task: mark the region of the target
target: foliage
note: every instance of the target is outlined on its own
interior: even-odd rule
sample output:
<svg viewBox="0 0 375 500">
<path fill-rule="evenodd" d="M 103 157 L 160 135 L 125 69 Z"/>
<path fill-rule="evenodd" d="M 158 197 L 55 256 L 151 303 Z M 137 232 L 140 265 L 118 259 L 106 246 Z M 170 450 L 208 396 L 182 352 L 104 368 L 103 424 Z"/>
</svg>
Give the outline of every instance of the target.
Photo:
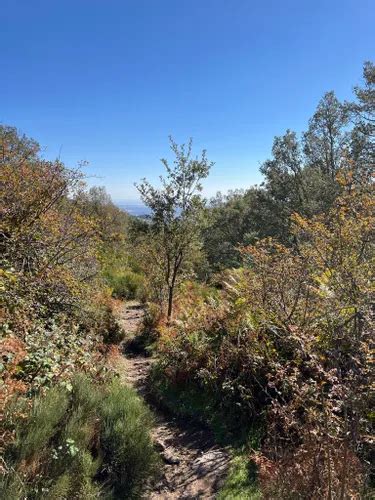
<svg viewBox="0 0 375 500">
<path fill-rule="evenodd" d="M 101 441 L 106 461 L 105 471 L 114 487 L 114 498 L 130 498 L 141 490 L 143 483 L 154 469 L 155 465 L 155 455 L 149 433 L 152 421 L 149 412 L 133 391 L 117 382 L 113 382 L 107 397 L 103 400 L 101 413 L 103 420 L 103 428 Z"/>
<path fill-rule="evenodd" d="M 206 396 L 207 406 L 210 401 L 239 426 L 262 418 L 267 423 L 262 455 L 258 459 L 261 474 L 270 471 L 263 482 L 264 494 L 275 495 L 276 490 L 284 498 L 288 490 L 291 495 L 339 495 L 341 490 L 349 496 L 362 489 L 367 472 L 365 465 L 370 448 L 369 431 L 370 396 L 368 390 L 370 379 L 371 285 L 374 262 L 373 229 L 374 225 L 373 186 L 364 175 L 362 185 L 354 178 L 353 170 L 341 170 L 338 177 L 342 192 L 329 212 L 309 219 L 298 215 L 293 216 L 293 230 L 297 251 L 270 239 L 259 241 L 256 245 L 242 248 L 245 268 L 223 274 L 223 290 L 218 299 L 190 298 L 190 306 L 182 308 L 174 325 L 161 331 L 159 377 L 182 392 L 194 386 Z"/>
<path fill-rule="evenodd" d="M 129 270 L 115 275 L 108 276 L 108 282 L 112 289 L 112 294 L 115 298 L 129 300 L 139 299 L 143 297 L 144 281 L 144 277 L 140 274 Z"/>
<path fill-rule="evenodd" d="M 19 134 L 14 128 L 0 126 L 1 230 L 0 234 L 1 256 L 0 284 L 2 297 L 1 309 L 2 357 L 0 368 L 2 396 L 1 405 L 1 449 L 6 461 L 1 465 L 3 498 L 95 498 L 109 495 L 105 487 L 118 488 L 130 497 L 136 494 L 152 468 L 153 456 L 149 434 L 150 419 L 147 410 L 130 390 L 121 388 L 114 382 L 107 387 L 101 385 L 106 376 L 104 343 L 119 343 L 123 338 L 123 332 L 113 315 L 113 301 L 103 276 L 115 269 L 130 268 L 124 238 L 129 217 L 113 205 L 103 189 L 95 188 L 86 192 L 81 171 L 66 168 L 60 161 L 50 162 L 41 157 L 37 143 Z M 127 289 L 134 291 L 134 280 L 132 275 Z M 77 372 L 84 372 L 91 378 L 77 378 Z M 124 432 L 115 436 L 120 427 Z"/>
<path fill-rule="evenodd" d="M 322 173 L 334 179 L 343 157 L 344 149 L 347 144 L 349 134 L 345 130 L 349 117 L 348 110 L 339 102 L 333 91 L 326 93 L 320 101 L 314 114 L 309 123 L 309 129 L 304 135 L 304 150 L 308 161 L 319 168 Z"/>
<path fill-rule="evenodd" d="M 220 271 L 226 268 L 238 267 L 240 260 L 240 255 L 237 247 L 238 243 L 251 243 L 256 235 L 253 218 L 255 207 L 257 202 L 258 190 L 254 188 L 246 191 L 230 191 L 225 195 L 218 193 L 214 198 L 210 200 L 210 204 L 205 213 L 206 224 L 203 230 L 204 250 L 212 271 Z"/>
<path fill-rule="evenodd" d="M 232 267 L 240 267 L 241 259 L 238 249 L 239 245 L 254 244 L 258 239 L 272 237 L 287 246 L 292 246 L 296 243 L 291 230 L 291 215 L 295 212 L 306 217 L 311 217 L 327 211 L 340 193 L 340 185 L 336 179 L 336 173 L 348 161 L 352 162 L 353 177 L 360 180 L 364 173 L 370 176 L 374 163 L 374 121 L 375 107 L 374 92 L 375 72 L 373 63 L 366 63 L 364 67 L 364 87 L 355 87 L 356 101 L 351 103 L 340 103 L 333 92 L 326 93 L 320 101 L 315 112 L 309 122 L 307 131 L 299 138 L 295 132 L 287 130 L 285 134 L 274 138 L 272 157 L 263 163 L 260 169 L 265 178 L 263 184 L 240 192 L 230 193 L 226 196 L 218 195 L 213 199 L 206 213 L 206 226 L 204 232 L 204 248 L 211 272 L 215 272 Z"/>
<path fill-rule="evenodd" d="M 1 446 L 4 453 L 2 495 L 6 498 L 138 498 L 143 485 L 156 466 L 150 439 L 151 416 L 133 392 L 106 376 L 105 359 L 110 344 L 122 342 L 124 333 L 113 315 L 114 298 L 142 300 L 146 308 L 143 333 L 132 344 L 133 349 L 157 350 L 158 359 L 151 379 L 155 393 L 173 410 L 210 425 L 221 439 L 247 444 L 234 459 L 221 498 L 358 498 L 367 495 L 373 443 L 371 435 L 372 403 L 371 341 L 373 328 L 374 212 L 374 64 L 364 65 L 364 85 L 355 87 L 355 102 L 340 103 L 333 92 L 325 93 L 301 138 L 291 130 L 273 140 L 272 157 L 261 165 L 264 183 L 246 190 L 217 195 L 207 207 L 201 196 L 201 183 L 212 166 L 203 150 L 201 157 L 192 158 L 192 144 L 179 146 L 171 140 L 174 163 L 162 160 L 167 172 L 159 190 L 145 180 L 137 187 L 144 202 L 151 208 L 152 216 L 143 220 L 130 217 L 114 205 L 103 188 L 86 189 L 80 169 L 69 169 L 59 161 L 45 161 L 38 144 L 10 127 L 0 126 L 0 203 L 1 379 L 2 399 Z M 247 442 L 257 428 L 261 434 L 260 442 Z"/>
<path fill-rule="evenodd" d="M 36 143 L 18 135 L 16 129 L 0 126 L 0 168 L 2 186 L 0 204 L 2 219 L 0 241 L 2 252 L 1 264 L 2 308 L 2 331 L 7 352 L 2 372 L 3 380 L 9 393 L 22 381 L 28 391 L 37 391 L 40 387 L 53 383 L 60 378 L 66 378 L 74 369 L 88 367 L 93 361 L 101 314 L 93 313 L 92 302 L 97 301 L 96 311 L 100 313 L 102 307 L 100 294 L 94 288 L 96 270 L 99 266 L 96 257 L 97 242 L 95 220 L 83 214 L 79 206 L 79 198 L 82 188 L 82 176 L 78 170 L 70 170 L 58 161 L 49 162 L 39 158 L 39 149 Z"/>
<path fill-rule="evenodd" d="M 150 268 L 156 270 L 156 280 L 161 289 L 166 289 L 168 304 L 167 315 L 170 319 L 172 314 L 174 292 L 183 273 L 188 272 L 192 259 L 199 250 L 199 234 L 200 230 L 199 219 L 203 206 L 203 202 L 199 194 L 202 188 L 201 181 L 207 176 L 212 165 L 206 158 L 206 151 L 202 152 L 200 160 L 191 158 L 192 152 L 192 142 L 190 141 L 186 150 L 185 145 L 179 146 L 171 139 L 171 149 L 175 156 L 173 167 L 164 158 L 162 162 L 167 172 L 167 178 L 161 177 L 162 189 L 154 188 L 146 179 L 137 187 L 143 201 L 152 211 L 151 222 L 149 226 L 149 237 L 145 242 L 143 249 Z"/>
<path fill-rule="evenodd" d="M 130 498 L 136 497 L 144 481 L 155 468 L 155 454 L 153 450 L 149 433 L 151 420 L 149 412 L 132 390 L 121 385 L 115 379 L 106 386 L 95 385 L 85 376 L 76 376 L 72 382 L 72 387 L 69 392 L 61 386 L 56 386 L 43 395 L 35 396 L 29 416 L 17 422 L 14 442 L 5 451 L 5 464 L 8 473 L 4 477 L 2 488 L 2 498 L 96 498 L 104 495 L 118 499 L 120 494 Z"/>
<path fill-rule="evenodd" d="M 10 154 L 15 144 L 9 143 L 10 138 L 17 143 L 16 132 L 6 127 L 1 127 L 0 144 L 1 148 L 0 157 L 2 194 L 0 201 L 2 220 L 2 235 L 1 240 L 3 261 L 6 267 L 13 268 L 16 273 L 21 273 L 39 280 L 45 279 L 53 285 L 60 277 L 68 291 L 75 286 L 74 278 L 81 279 L 91 275 L 95 255 L 94 222 L 91 218 L 83 217 L 74 200 L 79 194 L 82 184 L 82 176 L 79 170 L 68 170 L 60 161 L 48 162 L 25 150 L 23 156 Z M 75 265 L 74 271 L 71 264 L 74 259 Z"/>
<path fill-rule="evenodd" d="M 147 332 L 147 333 L 151 333 L 155 331 L 160 323 L 161 319 L 161 312 L 157 305 L 151 302 L 150 302 L 145 309 L 145 312 L 143 320 L 143 330 Z"/>
<path fill-rule="evenodd" d="M 103 334 L 102 332 L 103 339 L 104 344 L 119 344 L 123 341 L 125 337 L 125 333 L 123 329 L 115 317 L 114 308 L 111 301 L 107 306 L 103 312 L 103 318 L 101 323 L 103 328 Z"/>
<path fill-rule="evenodd" d="M 228 475 L 223 486 L 220 491 L 218 496 L 218 500 L 240 500 L 244 499 L 255 500 L 262 498 L 261 492 L 257 483 L 256 474 L 256 470 L 254 470 L 254 463 L 244 454 L 238 454 L 232 459 Z"/>
<path fill-rule="evenodd" d="M 97 227 L 98 245 L 98 259 L 100 263 L 101 273 L 106 285 L 110 288 L 113 298 L 129 300 L 142 298 L 144 279 L 134 256 L 136 252 L 129 236 L 135 223 L 129 215 L 114 205 L 104 188 L 93 187 L 86 192 L 80 193 L 80 206 L 85 215 L 94 218 Z"/>
<path fill-rule="evenodd" d="M 159 306 L 151 301 L 143 305 L 144 309 L 143 323 L 135 335 L 131 335 L 126 339 L 125 346 L 126 352 L 133 354 L 141 354 L 145 356 L 151 356 L 155 350 L 158 337 L 158 328 L 162 320 L 162 313 Z"/>
</svg>

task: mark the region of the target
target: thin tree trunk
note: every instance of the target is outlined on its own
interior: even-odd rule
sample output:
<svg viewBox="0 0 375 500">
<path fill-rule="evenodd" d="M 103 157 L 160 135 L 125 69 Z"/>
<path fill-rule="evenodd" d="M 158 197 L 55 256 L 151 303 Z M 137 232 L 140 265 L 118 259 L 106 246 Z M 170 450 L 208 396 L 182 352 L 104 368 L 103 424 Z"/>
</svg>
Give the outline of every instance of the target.
<svg viewBox="0 0 375 500">
<path fill-rule="evenodd" d="M 174 287 L 170 286 L 169 285 L 168 294 L 168 307 L 167 318 L 169 322 L 171 318 L 172 317 L 173 305 L 173 297 Z"/>
<path fill-rule="evenodd" d="M 174 290 L 177 276 L 182 260 L 182 253 L 180 252 L 177 258 L 173 267 L 172 275 L 172 279 L 169 285 L 168 286 L 168 309 L 167 316 L 168 322 L 169 322 L 172 316 L 173 306 L 173 302 Z"/>
</svg>

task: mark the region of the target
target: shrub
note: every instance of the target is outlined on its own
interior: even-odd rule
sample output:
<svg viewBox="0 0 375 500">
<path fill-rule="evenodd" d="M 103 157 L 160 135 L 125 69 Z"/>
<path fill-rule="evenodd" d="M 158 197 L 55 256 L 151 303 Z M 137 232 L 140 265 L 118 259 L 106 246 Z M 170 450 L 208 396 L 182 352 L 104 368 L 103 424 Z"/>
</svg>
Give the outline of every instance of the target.
<svg viewBox="0 0 375 500">
<path fill-rule="evenodd" d="M 120 299 L 133 300 L 138 298 L 142 295 L 143 279 L 141 275 L 131 271 L 128 271 L 122 274 L 115 275 L 109 276 L 109 283 L 113 289 L 113 296 Z"/>
<path fill-rule="evenodd" d="M 124 240 L 128 216 L 113 205 L 102 189 L 85 190 L 81 171 L 68 169 L 59 161 L 49 162 L 42 158 L 37 143 L 19 135 L 15 128 L 0 126 L 0 179 L 3 188 L 0 194 L 0 210 L 2 217 L 0 272 L 2 355 L 0 370 L 3 412 L 0 433 L 0 450 L 5 452 L 0 468 L 4 473 L 1 484 L 2 498 L 94 498 L 103 489 L 99 482 L 107 466 L 101 445 L 101 402 L 107 397 L 109 389 L 102 385 L 95 385 L 87 379 L 74 376 L 80 370 L 103 382 L 105 357 L 101 342 L 118 343 L 124 334 L 112 315 L 109 291 L 102 279 L 107 266 L 119 270 L 128 269 Z M 119 294 L 125 297 L 136 297 L 142 279 L 135 273 L 120 271 Z"/>
<path fill-rule="evenodd" d="M 50 389 L 44 397 L 37 397 L 34 402 L 29 420 L 26 426 L 23 424 L 17 429 L 19 438 L 15 445 L 20 459 L 30 459 L 39 452 L 44 450 L 55 433 L 68 408 L 68 399 L 66 391 L 56 387 Z"/>
<path fill-rule="evenodd" d="M 372 184 L 353 184 L 350 172 L 343 171 L 342 192 L 330 212 L 308 219 L 294 214 L 293 231 L 299 249 L 288 248 L 271 239 L 262 240 L 241 250 L 244 260 L 244 268 L 226 274 L 220 298 L 203 298 L 196 294 L 180 301 L 178 320 L 160 330 L 158 375 L 167 390 L 183 394 L 192 389 L 206 396 L 206 408 L 216 406 L 240 428 L 245 423 L 263 418 L 267 425 L 259 464 L 264 465 L 268 475 L 261 485 L 270 499 L 288 492 L 295 498 L 306 498 L 306 491 L 315 498 L 352 497 L 360 495 L 367 482 L 371 457 L 371 402 L 369 388 L 371 381 L 370 349 L 373 326 L 372 287 L 374 254 L 373 235 L 374 220 Z"/>
<path fill-rule="evenodd" d="M 118 344 L 124 340 L 125 332 L 116 319 L 110 306 L 108 306 L 105 310 L 103 314 L 102 326 L 103 328 L 102 334 L 104 343 L 109 344 Z"/>
<path fill-rule="evenodd" d="M 160 306 L 152 302 L 147 304 L 144 315 L 143 320 L 143 329 L 150 333 L 155 331 L 162 317 L 162 312 Z"/>
<path fill-rule="evenodd" d="M 141 353 L 147 356 L 152 355 L 152 351 L 154 350 L 158 336 L 157 328 L 161 320 L 161 310 L 159 306 L 153 303 L 148 303 L 145 307 L 145 313 L 143 319 L 142 331 L 127 341 L 126 348 L 127 352 L 135 354 Z"/>
<path fill-rule="evenodd" d="M 154 470 L 155 464 L 155 454 L 150 436 L 151 420 L 149 412 L 132 389 L 122 386 L 117 380 L 109 381 L 108 386 L 94 384 L 87 376 L 78 375 L 73 379 L 70 391 L 61 386 L 57 386 L 34 398 L 31 410 L 27 419 L 19 419 L 14 430 L 16 437 L 14 442 L 6 448 L 4 456 L 6 469 L 1 485 L 0 494 L 1 498 L 64 498 L 83 499 L 96 498 L 101 495 L 124 495 L 130 499 L 139 493 L 145 481 Z"/>
<path fill-rule="evenodd" d="M 152 423 L 150 413 L 133 390 L 124 386 L 119 382 L 114 380 L 111 385 L 107 397 L 102 401 L 100 413 L 103 419 L 103 427 L 101 438 L 107 474 L 116 498 L 130 498 L 141 490 L 142 486 L 147 478 L 153 471 L 156 464 L 155 455 L 149 433 L 146 431 L 150 429 Z"/>
<path fill-rule="evenodd" d="M 89 370 L 98 367 L 98 360 L 99 356 L 96 350 L 99 338 L 95 335 L 84 335 L 82 331 L 82 325 L 76 323 L 63 315 L 58 318 L 47 321 L 34 320 L 24 339 L 27 355 L 19 364 L 17 377 L 27 383 L 29 387 L 29 393 L 36 393 L 42 388 L 63 380 L 67 381 L 71 378 L 78 367 Z"/>
</svg>

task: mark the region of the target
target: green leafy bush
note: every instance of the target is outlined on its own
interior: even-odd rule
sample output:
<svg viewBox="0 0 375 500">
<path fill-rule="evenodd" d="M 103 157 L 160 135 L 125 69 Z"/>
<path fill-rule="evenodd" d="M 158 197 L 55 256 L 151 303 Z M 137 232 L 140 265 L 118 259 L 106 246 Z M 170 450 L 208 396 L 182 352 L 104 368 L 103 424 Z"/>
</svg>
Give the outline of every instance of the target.
<svg viewBox="0 0 375 500">
<path fill-rule="evenodd" d="M 139 274 L 132 271 L 128 271 L 120 274 L 113 274 L 107 277 L 109 283 L 113 290 L 112 294 L 115 298 L 131 300 L 139 298 L 142 294 L 143 282 L 143 277 Z"/>
<path fill-rule="evenodd" d="M 52 318 L 48 321 L 35 320 L 24 338 L 24 344 L 27 350 L 27 354 L 19 364 L 17 377 L 28 384 L 30 393 L 35 393 L 45 386 L 50 386 L 62 379 L 67 380 L 72 377 L 77 366 L 85 366 L 89 367 L 93 365 L 93 358 L 98 341 L 98 337 L 94 334 L 90 335 L 82 335 L 83 324 L 80 325 L 63 315 L 56 318 Z M 101 320 L 102 331 L 106 332 L 106 322 Z"/>
</svg>

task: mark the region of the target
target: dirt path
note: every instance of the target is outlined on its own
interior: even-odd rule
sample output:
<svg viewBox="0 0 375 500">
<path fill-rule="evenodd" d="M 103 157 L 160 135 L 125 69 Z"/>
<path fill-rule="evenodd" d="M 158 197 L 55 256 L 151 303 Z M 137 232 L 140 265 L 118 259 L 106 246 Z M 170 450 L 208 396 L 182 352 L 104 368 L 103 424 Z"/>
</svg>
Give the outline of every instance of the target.
<svg viewBox="0 0 375 500">
<path fill-rule="evenodd" d="M 174 499 L 213 499 L 225 477 L 229 462 L 229 455 L 226 450 L 215 445 L 212 435 L 208 431 L 190 423 L 184 423 L 167 416 L 160 410 L 152 407 L 155 418 L 155 426 L 152 434 L 155 444 L 163 460 L 163 468 L 161 477 L 157 484 L 148 487 L 144 498 L 152 500 L 161 499 L 169 500 Z M 121 360 L 118 369 L 124 381 L 132 386 L 144 397 L 146 390 L 146 380 L 153 360 L 142 355 L 131 356 L 124 356 Z M 135 303 L 130 303 L 123 307 L 118 314 L 119 320 L 127 334 L 135 334 L 141 325 L 143 314 L 143 310 Z"/>
</svg>

